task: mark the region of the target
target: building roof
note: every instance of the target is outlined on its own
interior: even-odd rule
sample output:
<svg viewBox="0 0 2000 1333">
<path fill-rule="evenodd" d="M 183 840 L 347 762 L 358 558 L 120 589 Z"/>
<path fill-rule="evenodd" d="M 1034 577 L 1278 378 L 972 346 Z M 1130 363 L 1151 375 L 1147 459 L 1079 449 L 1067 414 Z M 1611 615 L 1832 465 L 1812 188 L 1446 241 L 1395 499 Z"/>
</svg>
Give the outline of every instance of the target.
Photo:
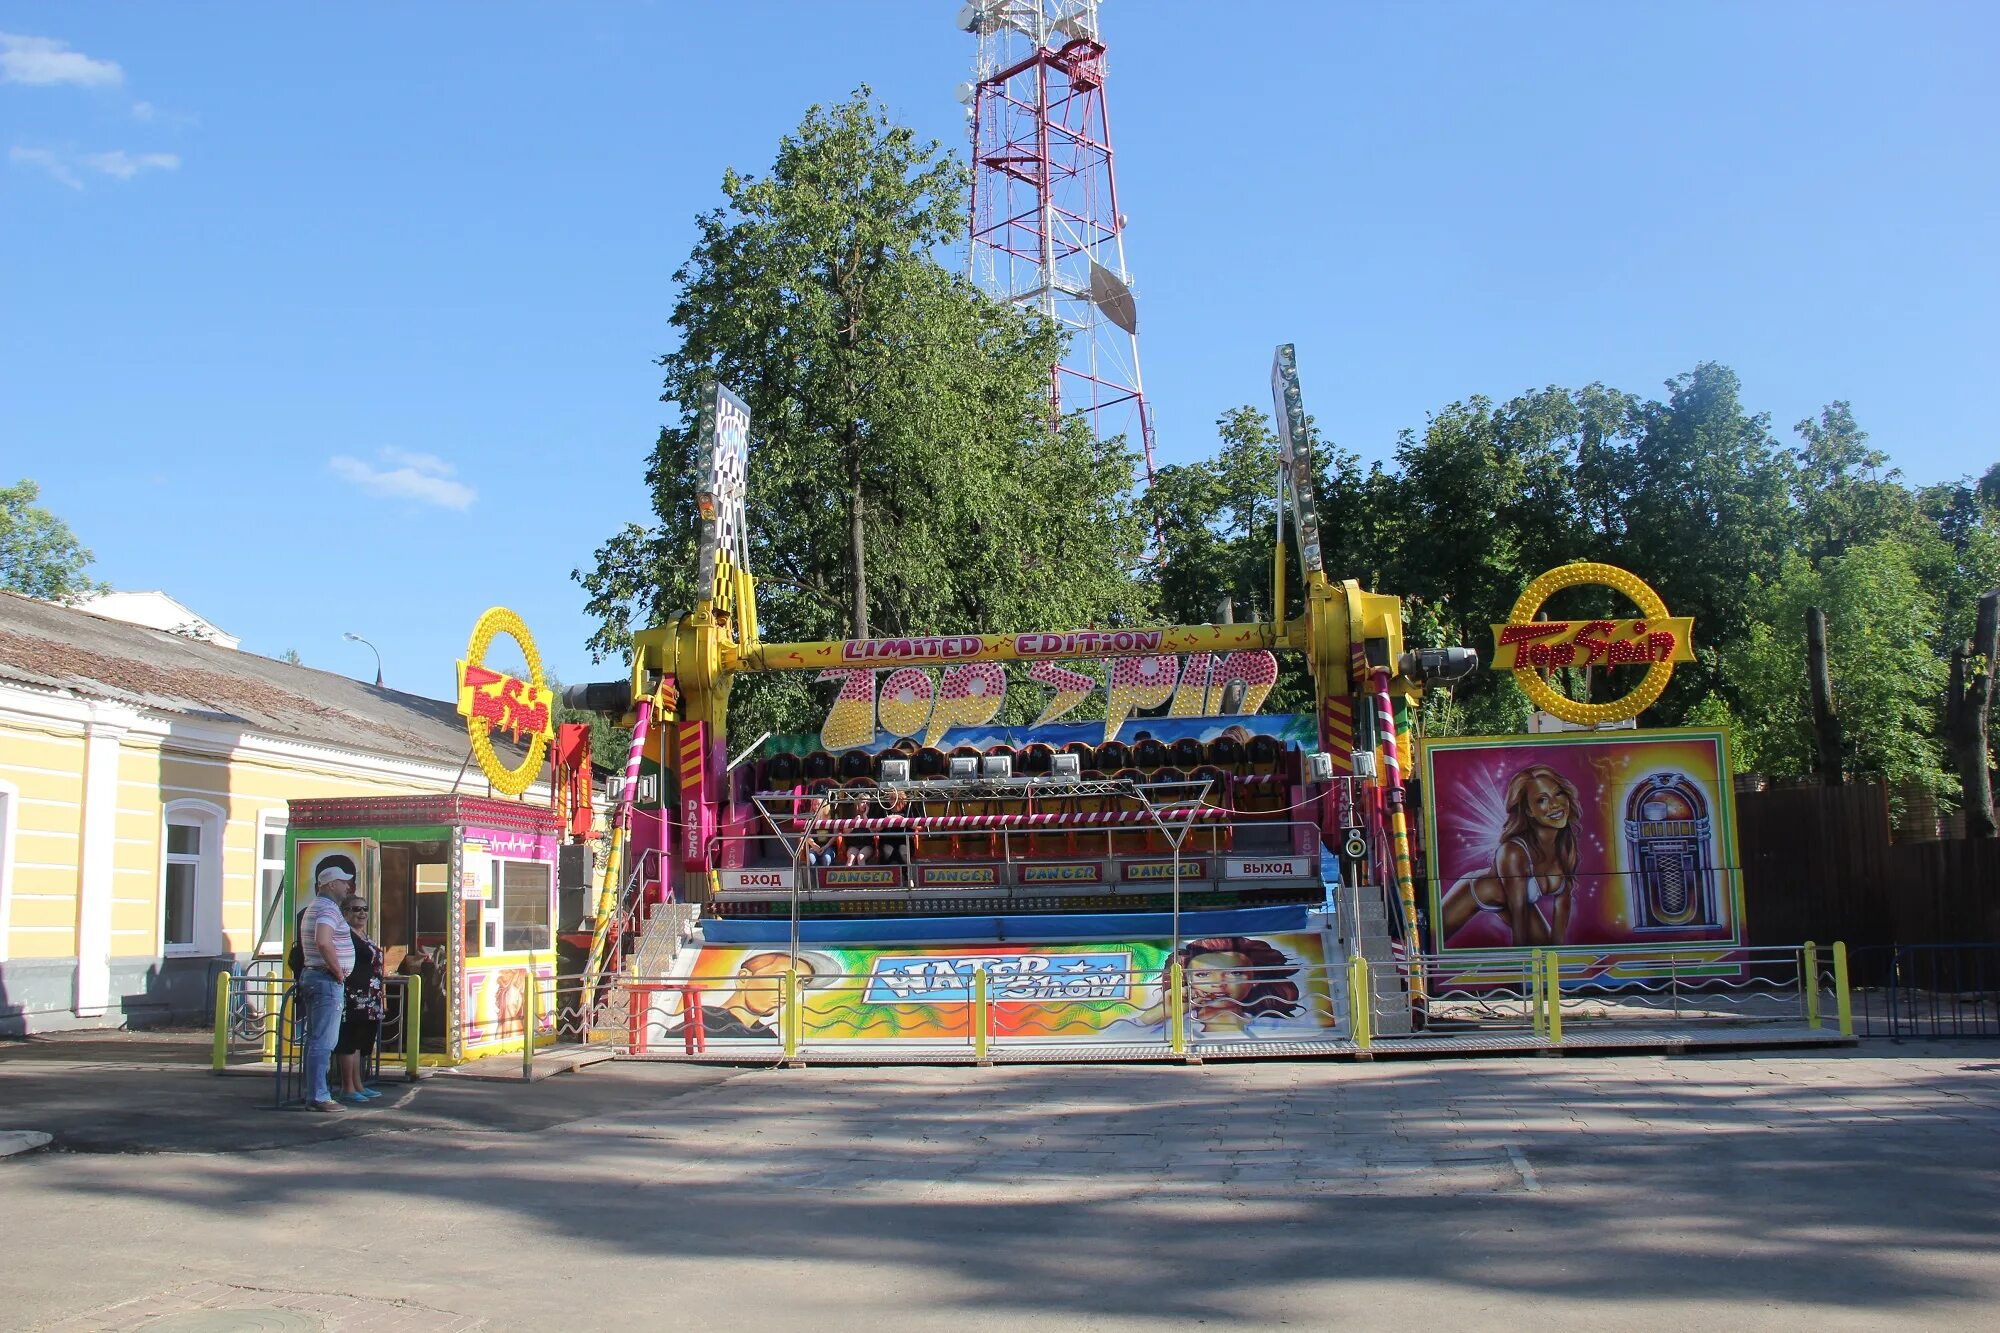
<svg viewBox="0 0 2000 1333">
<path fill-rule="evenodd" d="M 78 608 L 110 619 L 170 632 L 233 649 L 239 647 L 240 639 L 225 632 L 161 590 L 111 590 L 83 599 Z"/>
<path fill-rule="evenodd" d="M 468 753 L 467 733 L 453 703 L 383 688 L 334 673 L 279 661 L 0 590 L 0 679 L 249 729 L 267 735 L 403 758 L 458 764 Z M 510 762 L 521 753 L 496 736 L 495 745 Z"/>
</svg>

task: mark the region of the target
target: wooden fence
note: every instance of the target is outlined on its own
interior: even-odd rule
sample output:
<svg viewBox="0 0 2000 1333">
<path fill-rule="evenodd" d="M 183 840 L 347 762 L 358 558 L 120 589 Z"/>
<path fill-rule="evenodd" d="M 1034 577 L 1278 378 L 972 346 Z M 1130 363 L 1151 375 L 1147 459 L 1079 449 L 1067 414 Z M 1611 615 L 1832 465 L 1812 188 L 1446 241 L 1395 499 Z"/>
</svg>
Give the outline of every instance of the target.
<svg viewBox="0 0 2000 1333">
<path fill-rule="evenodd" d="M 1897 944 L 2000 943 L 2000 839 L 1967 839 L 1896 842 L 1892 837 L 1886 789 L 1881 783 L 1861 782 L 1835 787 L 1806 786 L 1739 792 L 1736 801 L 1749 943 L 1758 944 L 1845 940 L 1851 948 Z"/>
</svg>

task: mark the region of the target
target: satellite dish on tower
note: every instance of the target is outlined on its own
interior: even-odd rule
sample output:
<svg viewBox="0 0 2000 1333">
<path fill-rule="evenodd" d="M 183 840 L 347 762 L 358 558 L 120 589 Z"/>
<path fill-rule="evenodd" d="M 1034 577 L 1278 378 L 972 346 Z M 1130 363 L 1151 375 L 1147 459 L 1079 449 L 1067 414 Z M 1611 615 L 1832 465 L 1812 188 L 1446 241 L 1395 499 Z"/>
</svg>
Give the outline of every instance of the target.
<svg viewBox="0 0 2000 1333">
<path fill-rule="evenodd" d="M 976 98 L 977 92 L 977 85 L 968 81 L 958 85 L 955 91 L 955 98 L 962 105 L 970 106 Z"/>
<path fill-rule="evenodd" d="M 1090 299 L 1110 322 L 1128 334 L 1137 334 L 1136 301 L 1127 283 L 1115 273 L 1093 260 L 1090 264 Z"/>
</svg>

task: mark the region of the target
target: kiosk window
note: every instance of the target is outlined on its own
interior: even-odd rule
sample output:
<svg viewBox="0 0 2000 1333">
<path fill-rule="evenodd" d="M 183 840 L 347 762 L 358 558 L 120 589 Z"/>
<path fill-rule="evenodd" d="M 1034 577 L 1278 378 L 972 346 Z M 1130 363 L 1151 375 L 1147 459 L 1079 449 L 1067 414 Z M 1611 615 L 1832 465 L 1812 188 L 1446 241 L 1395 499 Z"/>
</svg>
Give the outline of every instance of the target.
<svg viewBox="0 0 2000 1333">
<path fill-rule="evenodd" d="M 552 917 L 551 913 L 552 867 L 546 862 L 505 861 L 500 863 L 498 879 L 501 891 L 502 949 L 509 951 L 547 950 L 553 947 Z"/>
</svg>

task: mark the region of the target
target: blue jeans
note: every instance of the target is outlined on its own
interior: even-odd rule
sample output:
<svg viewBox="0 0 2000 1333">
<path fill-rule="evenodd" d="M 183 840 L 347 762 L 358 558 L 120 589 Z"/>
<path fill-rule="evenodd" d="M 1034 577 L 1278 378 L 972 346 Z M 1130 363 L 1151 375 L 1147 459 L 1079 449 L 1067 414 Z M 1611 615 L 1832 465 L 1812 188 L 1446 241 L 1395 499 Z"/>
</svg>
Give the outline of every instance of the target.
<svg viewBox="0 0 2000 1333">
<path fill-rule="evenodd" d="M 304 972 L 299 982 L 299 1005 L 305 1028 L 303 1057 L 308 1101 L 321 1102 L 331 1100 L 328 1087 L 328 1068 L 333 1049 L 338 1039 L 345 1002 L 345 987 L 324 971 L 312 969 Z"/>
</svg>

